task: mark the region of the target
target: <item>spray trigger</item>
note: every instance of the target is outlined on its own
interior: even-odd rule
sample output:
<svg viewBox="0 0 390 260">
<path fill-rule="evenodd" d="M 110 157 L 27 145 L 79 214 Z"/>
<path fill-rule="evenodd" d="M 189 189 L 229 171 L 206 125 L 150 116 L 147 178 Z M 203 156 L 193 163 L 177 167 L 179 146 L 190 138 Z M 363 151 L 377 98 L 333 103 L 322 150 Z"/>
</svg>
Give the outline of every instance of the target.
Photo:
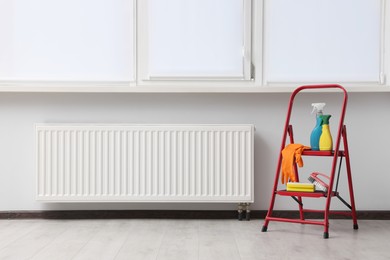
<svg viewBox="0 0 390 260">
<path fill-rule="evenodd" d="M 312 114 L 316 111 L 321 114 L 322 114 L 323 109 L 326 104 L 327 103 L 312 103 L 313 109 L 311 113 Z"/>
</svg>

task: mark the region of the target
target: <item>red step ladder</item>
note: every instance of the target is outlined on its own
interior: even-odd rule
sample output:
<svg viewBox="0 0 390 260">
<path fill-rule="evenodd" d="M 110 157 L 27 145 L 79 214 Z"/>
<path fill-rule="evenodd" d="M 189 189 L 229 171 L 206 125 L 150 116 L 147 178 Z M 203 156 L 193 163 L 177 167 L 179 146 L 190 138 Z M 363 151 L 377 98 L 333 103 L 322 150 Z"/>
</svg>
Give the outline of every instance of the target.
<svg viewBox="0 0 390 260">
<path fill-rule="evenodd" d="M 312 85 L 302 86 L 296 89 L 292 94 L 290 98 L 287 115 L 282 140 L 271 199 L 267 215 L 266 215 L 264 224 L 262 228 L 262 232 L 266 232 L 270 221 L 288 222 L 293 223 L 320 225 L 324 227 L 323 238 L 329 238 L 329 215 L 334 214 L 343 215 L 351 217 L 353 221 L 353 230 L 358 228 L 352 181 L 350 161 L 348 147 L 346 126 L 344 124 L 344 120 L 348 96 L 346 91 L 342 86 L 335 84 L 327 84 L 325 85 Z M 312 156 L 333 157 L 331 169 L 329 175 L 329 187 L 327 192 L 320 191 L 310 192 L 298 192 L 282 190 L 278 190 L 278 184 L 280 175 L 282 160 L 282 151 L 286 145 L 288 134 L 290 143 L 294 143 L 293 128 L 290 122 L 291 115 L 295 97 L 300 92 L 305 90 L 322 89 L 332 89 L 330 88 L 342 90 L 343 100 L 338 127 L 337 135 L 333 136 L 335 143 L 333 151 L 322 151 L 304 150 L 302 156 Z M 277 196 L 290 196 L 298 203 L 299 213 L 299 219 L 277 217 L 273 216 L 273 210 L 275 202 Z M 348 183 L 350 201 L 349 203 L 341 197 L 338 191 L 338 185 L 343 157 L 345 161 L 346 172 Z M 321 210 L 311 209 L 305 209 L 303 206 L 302 198 L 326 198 L 326 204 L 325 209 Z M 337 197 L 349 210 L 345 211 L 330 210 L 331 201 L 333 197 Z M 323 220 L 305 220 L 305 212 L 323 213 Z M 295 163 L 294 167 L 297 181 L 299 182 L 298 166 Z M 343 150 L 340 149 L 341 142 L 343 142 Z M 336 177 L 336 167 L 338 169 Z"/>
</svg>

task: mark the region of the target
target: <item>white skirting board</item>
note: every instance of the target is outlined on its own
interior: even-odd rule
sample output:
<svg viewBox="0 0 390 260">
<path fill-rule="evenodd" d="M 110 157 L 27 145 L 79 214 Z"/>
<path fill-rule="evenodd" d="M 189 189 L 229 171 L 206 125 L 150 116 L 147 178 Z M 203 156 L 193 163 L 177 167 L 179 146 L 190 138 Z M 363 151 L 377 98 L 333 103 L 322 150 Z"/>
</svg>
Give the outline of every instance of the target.
<svg viewBox="0 0 390 260">
<path fill-rule="evenodd" d="M 36 124 L 37 200 L 57 202 L 196 202 L 244 202 L 251 203 L 254 199 L 254 171 L 253 167 L 254 153 L 254 126 L 249 124 L 199 125 L 185 125 L 165 124 L 153 125 L 123 124 Z"/>
</svg>

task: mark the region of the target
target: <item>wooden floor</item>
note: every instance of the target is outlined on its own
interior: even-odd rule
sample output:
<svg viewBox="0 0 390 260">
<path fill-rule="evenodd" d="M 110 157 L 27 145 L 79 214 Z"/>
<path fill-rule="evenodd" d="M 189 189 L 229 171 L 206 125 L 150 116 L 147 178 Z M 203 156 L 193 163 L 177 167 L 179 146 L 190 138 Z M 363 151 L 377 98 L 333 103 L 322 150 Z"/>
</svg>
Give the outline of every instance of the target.
<svg viewBox="0 0 390 260">
<path fill-rule="evenodd" d="M 330 239 L 322 239 L 323 230 L 321 226 L 271 222 L 268 228 L 268 232 L 261 233 L 262 220 L 241 221 L 233 220 L 123 220 L 61 220 L 21 219 L 19 220 L 0 220 L 0 259 L 48 259 L 52 260 L 67 259 L 129 259 L 133 260 L 144 259 L 160 260 L 165 259 L 195 260 L 200 259 L 221 260 L 239 259 L 244 260 L 279 259 L 390 259 L 390 221 L 380 220 L 359 220 L 359 230 L 353 230 L 351 220 L 330 220 Z"/>
</svg>

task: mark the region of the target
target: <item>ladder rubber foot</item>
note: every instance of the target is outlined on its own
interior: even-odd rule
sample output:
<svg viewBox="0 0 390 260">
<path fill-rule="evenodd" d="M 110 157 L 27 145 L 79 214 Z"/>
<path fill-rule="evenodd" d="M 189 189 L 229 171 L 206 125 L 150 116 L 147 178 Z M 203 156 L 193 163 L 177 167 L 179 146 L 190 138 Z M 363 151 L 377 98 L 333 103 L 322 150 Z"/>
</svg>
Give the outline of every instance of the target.
<svg viewBox="0 0 390 260">
<path fill-rule="evenodd" d="M 263 226 L 261 231 L 263 232 L 267 232 L 267 226 Z"/>
<path fill-rule="evenodd" d="M 329 237 L 329 233 L 328 232 L 324 232 L 323 237 L 324 239 L 328 239 Z"/>
<path fill-rule="evenodd" d="M 241 221 L 242 221 L 243 217 L 243 212 L 239 212 L 238 215 L 238 220 Z"/>
<path fill-rule="evenodd" d="M 354 224 L 353 227 L 354 230 L 357 230 L 358 228 L 358 224 Z"/>
<path fill-rule="evenodd" d="M 247 212 L 246 215 L 246 220 L 249 221 L 250 221 L 250 212 Z"/>
</svg>

